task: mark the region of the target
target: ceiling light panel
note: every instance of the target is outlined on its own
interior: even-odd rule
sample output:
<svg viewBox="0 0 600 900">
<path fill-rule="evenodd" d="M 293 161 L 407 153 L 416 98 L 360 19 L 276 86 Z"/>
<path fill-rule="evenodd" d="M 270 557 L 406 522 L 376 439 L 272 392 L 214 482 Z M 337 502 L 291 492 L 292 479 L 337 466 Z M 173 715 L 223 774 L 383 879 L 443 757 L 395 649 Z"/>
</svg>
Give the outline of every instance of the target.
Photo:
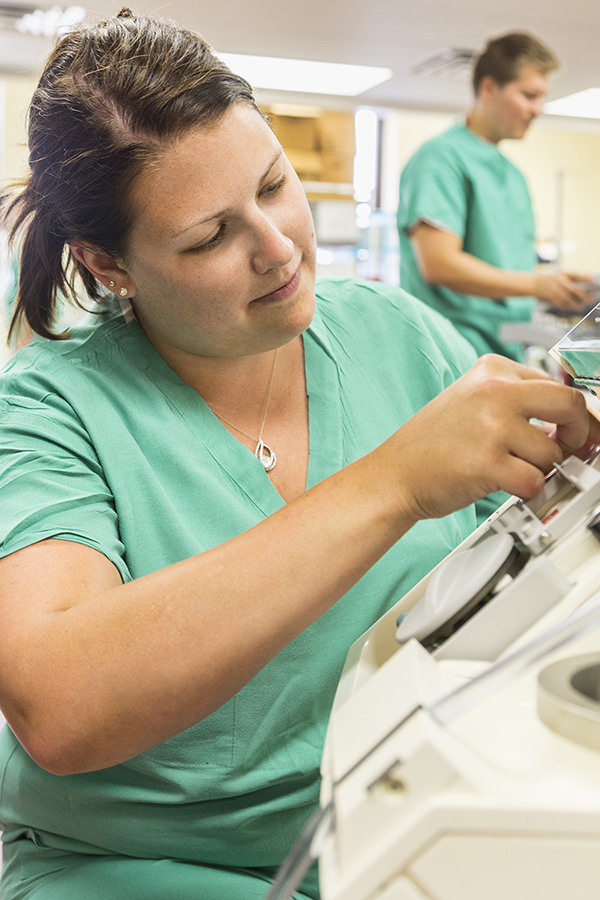
<svg viewBox="0 0 600 900">
<path fill-rule="evenodd" d="M 600 88 L 590 88 L 565 97 L 546 103 L 544 109 L 545 113 L 558 115 L 600 119 Z"/>
<path fill-rule="evenodd" d="M 86 10 L 80 6 L 70 6 L 66 8 L 59 6 L 54 6 L 49 9 L 36 8 L 24 14 L 14 22 L 14 26 L 20 33 L 50 37 L 66 33 L 71 30 L 82 21 L 86 14 Z"/>
<path fill-rule="evenodd" d="M 356 96 L 389 79 L 393 73 L 391 69 L 386 68 L 291 59 L 222 53 L 217 54 L 236 74 L 242 75 L 254 88 L 269 89 L 307 93 L 330 94 L 349 96 Z"/>
</svg>

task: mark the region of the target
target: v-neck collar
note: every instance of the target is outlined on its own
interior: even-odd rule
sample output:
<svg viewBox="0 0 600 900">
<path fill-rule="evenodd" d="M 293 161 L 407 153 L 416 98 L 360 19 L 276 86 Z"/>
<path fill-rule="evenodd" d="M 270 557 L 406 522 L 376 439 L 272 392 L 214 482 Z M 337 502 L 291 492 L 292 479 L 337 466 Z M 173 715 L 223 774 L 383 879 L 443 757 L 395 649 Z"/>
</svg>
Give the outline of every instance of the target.
<svg viewBox="0 0 600 900">
<path fill-rule="evenodd" d="M 329 335 L 317 306 L 311 325 L 304 335 L 305 366 L 307 390 L 309 401 L 309 421 L 310 446 L 307 488 L 311 487 L 340 469 L 345 463 L 343 447 L 341 388 L 338 367 L 333 354 Z"/>
<path fill-rule="evenodd" d="M 270 480 L 259 460 L 227 430 L 198 393 L 172 370 L 154 348 L 136 320 L 114 329 L 113 334 L 131 361 L 155 386 L 171 409 L 179 415 L 223 472 L 266 516 L 283 507 L 285 502 Z M 309 460 L 307 482 L 308 489 L 343 466 L 341 403 L 339 376 L 327 331 L 317 308 L 311 325 L 303 335 L 305 366 L 309 416 Z"/>
</svg>

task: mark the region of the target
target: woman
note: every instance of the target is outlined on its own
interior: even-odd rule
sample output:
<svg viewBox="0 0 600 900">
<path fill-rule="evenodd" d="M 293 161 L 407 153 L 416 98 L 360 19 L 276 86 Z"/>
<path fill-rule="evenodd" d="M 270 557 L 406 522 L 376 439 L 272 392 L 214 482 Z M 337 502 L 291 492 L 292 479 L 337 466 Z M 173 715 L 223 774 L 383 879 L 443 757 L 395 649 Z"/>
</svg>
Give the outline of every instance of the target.
<svg viewBox="0 0 600 900">
<path fill-rule="evenodd" d="M 302 188 L 243 80 L 229 73 L 197 35 L 123 11 L 114 19 L 66 35 L 52 54 L 32 101 L 29 126 L 31 177 L 22 192 L 8 204 L 23 246 L 18 315 L 46 339 L 18 353 L 2 377 L 0 480 L 0 703 L 11 728 L 1 735 L 5 900 L 140 898 L 258 898 L 318 800 L 318 769 L 328 712 L 348 646 L 475 526 L 472 503 L 497 488 L 532 497 L 557 459 L 595 437 L 579 393 L 508 361 L 487 357 L 461 378 L 474 356 L 444 321 L 398 290 L 350 281 L 315 284 L 314 232 Z M 71 263 L 92 298 L 106 297 L 96 317 L 65 340 L 51 340 L 55 292 L 67 290 Z M 528 423 L 533 415 L 558 423 L 554 440 Z M 314 874 L 303 885 L 306 896 L 319 896 Z"/>
</svg>

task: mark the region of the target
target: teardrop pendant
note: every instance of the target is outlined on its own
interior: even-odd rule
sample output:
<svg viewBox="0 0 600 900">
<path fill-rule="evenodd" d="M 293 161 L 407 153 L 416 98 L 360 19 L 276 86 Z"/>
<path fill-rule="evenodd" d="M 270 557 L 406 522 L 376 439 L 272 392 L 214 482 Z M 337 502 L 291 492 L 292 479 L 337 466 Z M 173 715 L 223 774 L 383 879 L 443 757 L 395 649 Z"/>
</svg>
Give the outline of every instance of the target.
<svg viewBox="0 0 600 900">
<path fill-rule="evenodd" d="M 273 470 L 277 462 L 276 456 L 273 450 L 261 440 L 259 440 L 254 453 L 261 463 L 267 473 Z"/>
</svg>

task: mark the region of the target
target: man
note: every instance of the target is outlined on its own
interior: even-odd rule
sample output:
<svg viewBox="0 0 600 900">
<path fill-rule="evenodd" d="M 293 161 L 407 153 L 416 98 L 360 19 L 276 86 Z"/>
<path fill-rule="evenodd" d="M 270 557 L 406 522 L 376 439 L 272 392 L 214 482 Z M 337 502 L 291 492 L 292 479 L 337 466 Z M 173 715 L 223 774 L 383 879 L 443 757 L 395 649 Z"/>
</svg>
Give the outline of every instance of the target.
<svg viewBox="0 0 600 900">
<path fill-rule="evenodd" d="M 504 322 L 529 321 L 537 298 L 554 306 L 575 311 L 584 308 L 587 296 L 580 282 L 587 277 L 561 272 L 546 274 L 535 271 L 534 226 L 530 195 L 523 175 L 497 148 L 501 139 L 523 139 L 532 121 L 542 112 L 549 74 L 558 68 L 557 58 L 541 41 L 525 33 L 510 33 L 490 41 L 475 63 L 473 77 L 475 100 L 465 119 L 421 147 L 406 166 L 401 176 L 398 224 L 400 237 L 401 286 L 449 318 L 480 354 L 495 352 L 520 360 L 523 354 L 521 345 L 503 343 L 499 332 Z"/>
</svg>

